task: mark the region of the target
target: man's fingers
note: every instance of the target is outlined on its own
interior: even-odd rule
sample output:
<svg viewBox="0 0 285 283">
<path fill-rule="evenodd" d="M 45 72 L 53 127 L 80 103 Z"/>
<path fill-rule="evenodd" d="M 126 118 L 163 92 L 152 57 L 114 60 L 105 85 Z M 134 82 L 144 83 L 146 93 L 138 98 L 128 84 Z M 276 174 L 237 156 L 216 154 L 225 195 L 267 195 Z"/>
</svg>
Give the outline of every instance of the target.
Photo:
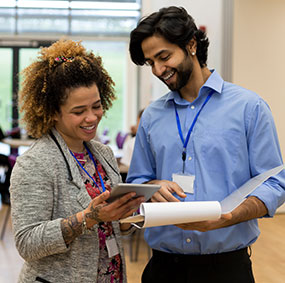
<svg viewBox="0 0 285 283">
<path fill-rule="evenodd" d="M 153 195 L 152 201 L 161 202 L 179 202 L 180 200 L 175 197 L 172 193 L 177 191 L 175 190 L 177 189 L 173 189 L 173 187 L 167 186 L 163 186 L 158 192 Z"/>
<path fill-rule="evenodd" d="M 151 201 L 154 202 L 167 202 L 167 199 L 165 199 L 164 195 L 159 192 L 157 192 L 152 196 Z"/>
<path fill-rule="evenodd" d="M 175 193 L 180 197 L 185 198 L 186 196 L 186 195 L 181 187 L 175 182 L 170 182 L 169 181 L 168 186 L 171 190 L 171 191 Z"/>
</svg>

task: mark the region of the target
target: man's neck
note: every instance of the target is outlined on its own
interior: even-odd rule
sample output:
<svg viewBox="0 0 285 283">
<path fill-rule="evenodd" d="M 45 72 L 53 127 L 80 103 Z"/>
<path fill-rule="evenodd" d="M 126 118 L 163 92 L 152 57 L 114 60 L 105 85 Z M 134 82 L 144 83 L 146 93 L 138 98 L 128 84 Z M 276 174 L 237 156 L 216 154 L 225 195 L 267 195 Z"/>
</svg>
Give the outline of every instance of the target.
<svg viewBox="0 0 285 283">
<path fill-rule="evenodd" d="M 181 89 L 180 91 L 180 95 L 186 100 L 190 102 L 193 102 L 198 96 L 200 89 L 210 76 L 211 74 L 210 70 L 206 67 L 202 68 L 194 68 L 190 78 L 186 86 Z"/>
</svg>

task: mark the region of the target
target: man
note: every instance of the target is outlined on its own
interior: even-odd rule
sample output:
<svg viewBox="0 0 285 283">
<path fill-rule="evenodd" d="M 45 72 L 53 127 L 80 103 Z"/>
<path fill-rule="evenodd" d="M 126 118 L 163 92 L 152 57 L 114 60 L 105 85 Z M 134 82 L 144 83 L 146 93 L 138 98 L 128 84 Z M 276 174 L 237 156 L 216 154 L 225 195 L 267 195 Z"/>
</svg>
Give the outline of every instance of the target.
<svg viewBox="0 0 285 283">
<path fill-rule="evenodd" d="M 193 19 L 183 8 L 170 7 L 164 8 L 140 21 L 137 27 L 132 31 L 130 41 L 130 53 L 133 62 L 138 65 L 149 64 L 154 75 L 167 85 L 171 91 L 150 105 L 143 113 L 137 135 L 133 157 L 128 175 L 127 182 L 140 183 L 156 183 L 162 186 L 159 192 L 153 196 L 152 201 L 162 202 L 167 201 L 184 201 L 215 200 L 220 201 L 238 188 L 249 179 L 283 163 L 274 122 L 269 107 L 263 99 L 253 92 L 224 81 L 215 70 L 209 70 L 206 65 L 209 42 L 204 32 L 197 29 Z M 270 178 L 255 190 L 243 203 L 230 213 L 224 215 L 218 220 L 148 228 L 145 233 L 145 239 L 153 250 L 153 256 L 142 274 L 142 282 L 198 282 L 241 283 L 254 282 L 248 248 L 258 239 L 259 232 L 257 218 L 262 217 L 272 217 L 277 209 L 285 200 L 285 175 L 283 170 L 279 175 Z"/>
</svg>

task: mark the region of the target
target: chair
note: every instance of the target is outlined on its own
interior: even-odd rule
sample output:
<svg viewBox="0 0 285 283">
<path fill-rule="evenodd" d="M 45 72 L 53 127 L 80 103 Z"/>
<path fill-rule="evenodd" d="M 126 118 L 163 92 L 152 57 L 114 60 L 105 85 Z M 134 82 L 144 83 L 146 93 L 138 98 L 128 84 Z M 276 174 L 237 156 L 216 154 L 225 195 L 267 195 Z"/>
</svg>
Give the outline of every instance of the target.
<svg viewBox="0 0 285 283">
<path fill-rule="evenodd" d="M 144 229 L 136 229 L 134 233 L 130 235 L 129 243 L 130 261 L 133 262 L 137 262 L 138 259 L 139 249 L 141 239 L 141 235 L 145 234 L 144 233 Z M 152 258 L 151 257 L 151 250 L 149 246 L 147 246 L 148 259 Z M 134 256 L 133 253 L 133 243 L 135 240 L 135 247 Z"/>
<path fill-rule="evenodd" d="M 11 208 L 10 204 L 9 204 L 5 214 L 4 221 L 1 232 L 0 237 L 1 242 L 3 240 L 6 229 L 8 222 L 10 214 Z"/>
<path fill-rule="evenodd" d="M 4 133 L 1 128 L 0 126 L 0 141 L 6 137 Z"/>
<path fill-rule="evenodd" d="M 123 148 L 124 142 L 125 142 L 128 135 L 128 133 L 125 133 L 125 134 L 120 131 L 120 133 L 119 131 L 116 137 L 116 143 L 118 148 L 121 149 Z"/>
<path fill-rule="evenodd" d="M 10 208 L 11 210 L 10 203 L 10 195 L 9 191 L 10 183 L 10 178 L 13 166 L 11 164 L 8 156 L 1 154 L 0 155 L 0 191 L 2 204 L 8 205 L 8 209 L 6 211 L 5 217 L 0 236 L 0 240 L 2 240 L 4 236 L 6 228 L 10 214 Z"/>
<path fill-rule="evenodd" d="M 103 144 L 105 144 L 105 145 L 110 143 L 110 137 L 108 136 L 109 130 L 110 129 L 104 129 L 103 134 L 98 137 L 100 142 Z"/>
</svg>

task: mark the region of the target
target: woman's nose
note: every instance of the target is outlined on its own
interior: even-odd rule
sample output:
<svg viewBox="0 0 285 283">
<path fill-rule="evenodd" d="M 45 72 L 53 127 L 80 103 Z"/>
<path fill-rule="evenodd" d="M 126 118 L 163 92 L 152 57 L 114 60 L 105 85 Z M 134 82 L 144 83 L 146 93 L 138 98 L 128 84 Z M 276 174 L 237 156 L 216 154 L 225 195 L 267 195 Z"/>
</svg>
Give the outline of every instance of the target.
<svg viewBox="0 0 285 283">
<path fill-rule="evenodd" d="M 85 119 L 87 122 L 91 122 L 90 121 L 92 122 L 97 120 L 98 118 L 98 116 L 96 112 L 92 110 L 91 110 L 89 111 L 88 111 L 86 116 Z"/>
</svg>

